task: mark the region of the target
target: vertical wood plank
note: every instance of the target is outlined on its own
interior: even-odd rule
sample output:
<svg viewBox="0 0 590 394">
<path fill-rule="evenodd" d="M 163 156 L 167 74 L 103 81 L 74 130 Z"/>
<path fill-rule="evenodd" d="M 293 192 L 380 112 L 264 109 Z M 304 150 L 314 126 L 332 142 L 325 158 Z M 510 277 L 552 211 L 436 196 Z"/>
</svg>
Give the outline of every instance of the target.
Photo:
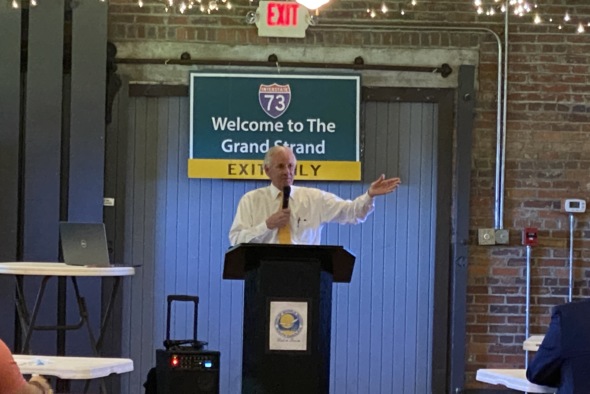
<svg viewBox="0 0 590 394">
<path fill-rule="evenodd" d="M 125 206 L 126 156 L 127 142 L 129 117 L 128 110 L 129 103 L 128 94 L 128 82 L 124 77 L 118 94 L 113 103 L 112 112 L 112 120 L 107 129 L 105 139 L 105 197 L 115 198 L 115 205 L 111 207 L 106 207 L 104 211 L 104 219 L 112 262 L 118 264 L 125 263 L 125 245 L 124 240 L 125 218 Z M 130 284 L 130 280 L 124 280 L 121 286 L 121 290 L 113 307 L 112 317 L 107 332 L 119 333 L 123 335 L 105 335 L 102 354 L 106 357 L 129 357 L 123 350 L 123 337 L 127 334 L 123 329 L 123 301 L 125 297 L 126 291 Z M 119 376 L 107 380 L 107 392 L 122 392 L 122 382 L 129 378 L 126 376 Z M 106 308 L 106 301 L 104 295 L 110 294 L 114 280 L 102 280 L 102 309 Z"/>
<path fill-rule="evenodd" d="M 71 42 L 70 76 L 65 79 L 68 93 L 63 99 L 70 101 L 64 104 L 64 118 L 67 135 L 62 156 L 68 156 L 63 162 L 62 172 L 67 174 L 67 220 L 73 222 L 103 222 L 105 134 L 106 51 L 106 22 L 107 8 L 106 3 L 96 1 L 72 3 Z M 94 332 L 99 331 L 101 311 L 101 281 L 97 279 L 85 278 L 80 281 L 87 295 L 86 305 Z M 86 342 L 86 332 L 71 331 L 68 335 L 68 354 L 83 355 L 89 354 L 90 347 L 86 349 L 80 345 Z M 78 306 L 69 299 L 67 316 L 75 315 Z"/>
<path fill-rule="evenodd" d="M 0 53 L 2 57 L 0 64 L 0 180 L 3 191 L 0 195 L 0 237 L 3 241 L 0 247 L 0 261 L 15 261 L 17 257 L 17 247 L 18 205 L 20 144 L 20 80 L 21 24 L 21 11 L 9 8 L 8 3 L 0 3 Z"/>
<path fill-rule="evenodd" d="M 24 214 L 23 259 L 27 261 L 57 261 L 58 253 L 58 228 L 60 199 L 61 141 L 62 119 L 62 81 L 64 4 L 63 0 L 56 0 L 49 2 L 42 2 L 36 7 L 29 9 L 29 23 L 26 104 L 24 152 Z"/>
<path fill-rule="evenodd" d="M 24 124 L 22 223 L 22 260 L 27 261 L 58 261 L 58 224 L 60 217 L 61 191 L 62 95 L 64 0 L 56 0 L 49 2 L 43 2 L 29 10 L 27 62 L 25 101 L 26 110 Z M 36 352 L 56 353 L 54 332 L 37 332 L 32 339 L 31 346 Z M 50 324 L 55 322 L 56 296 L 55 280 L 48 288 L 45 299 L 49 301 L 40 313 L 39 319 Z M 38 279 L 24 280 L 30 283 Z"/>
<path fill-rule="evenodd" d="M 2 189 L 0 196 L 0 238 L 0 261 L 17 261 L 18 257 L 19 185 L 20 135 L 20 102 L 21 84 L 20 69 L 21 35 L 21 10 L 10 9 L 8 2 L 2 2 L 0 6 L 0 53 L 2 57 L 0 64 L 0 182 Z M 5 339 L 9 346 L 13 347 L 15 312 L 13 305 L 14 287 L 14 279 L 3 275 L 0 279 L 0 304 L 12 306 L 5 308 L 6 315 L 3 322 L 0 326 L 0 337 Z"/>
<path fill-rule="evenodd" d="M 135 149 L 137 126 L 137 112 L 139 99 L 129 99 L 126 142 L 127 149 L 120 156 L 125 162 L 126 173 L 124 177 L 125 183 L 125 204 L 124 237 L 125 241 L 124 256 L 124 262 L 134 265 L 134 253 L 132 240 L 133 236 L 133 227 L 132 223 L 133 217 L 133 202 L 135 194 L 135 186 L 133 182 L 133 171 L 135 160 Z M 140 303 L 139 307 L 134 302 L 138 301 L 134 296 L 135 288 L 142 285 L 142 279 L 138 272 L 134 275 L 123 289 L 123 295 L 122 316 L 128 316 L 122 322 L 122 353 L 135 360 L 139 353 L 135 341 L 141 328 L 136 322 L 140 318 L 144 305 Z M 134 371 L 122 377 L 121 392 L 133 392 L 137 390 L 141 377 L 140 373 L 142 366 L 134 364 Z"/>
<path fill-rule="evenodd" d="M 105 130 L 106 70 L 107 3 L 99 1 L 75 2 L 72 9 L 71 60 L 69 138 L 68 217 L 69 221 L 92 222 L 103 222 Z"/>
</svg>

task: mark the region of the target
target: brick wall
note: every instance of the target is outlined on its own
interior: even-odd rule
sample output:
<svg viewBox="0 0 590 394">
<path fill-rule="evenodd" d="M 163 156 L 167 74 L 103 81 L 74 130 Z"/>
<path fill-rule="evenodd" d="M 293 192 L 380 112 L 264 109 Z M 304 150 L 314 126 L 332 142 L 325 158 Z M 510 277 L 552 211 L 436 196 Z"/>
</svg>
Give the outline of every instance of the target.
<svg viewBox="0 0 590 394">
<path fill-rule="evenodd" d="M 209 43 L 244 45 L 284 44 L 361 47 L 368 48 L 478 48 L 480 56 L 477 109 L 473 145 L 471 205 L 471 224 L 467 326 L 467 388 L 487 387 L 474 381 L 475 370 L 484 367 L 524 367 L 523 353 L 525 298 L 525 249 L 521 246 L 520 235 L 523 227 L 538 227 L 540 244 L 532 251 L 531 333 L 543 333 L 549 320 L 550 307 L 566 301 L 568 289 L 569 223 L 567 215 L 559 212 L 561 197 L 590 198 L 590 25 L 590 3 L 586 0 L 539 0 L 537 10 L 546 23 L 534 25 L 531 16 L 510 18 L 507 131 L 504 227 L 510 230 L 509 246 L 477 246 L 477 228 L 494 227 L 494 205 L 497 79 L 496 68 L 497 46 L 490 34 L 443 31 L 359 31 L 353 27 L 366 23 L 386 23 L 427 25 L 444 23 L 450 26 L 488 27 L 503 36 L 503 15 L 478 16 L 471 0 L 441 1 L 418 1 L 415 7 L 406 2 L 388 1 L 390 12 L 385 16 L 378 14 L 373 20 L 368 16 L 367 8 L 380 9 L 381 2 L 336 1 L 319 13 L 322 22 L 338 21 L 348 23 L 351 27 L 337 31 L 318 27 L 310 28 L 305 39 L 258 38 L 255 26 L 244 24 L 244 14 L 256 8 L 245 0 L 235 0 L 232 9 L 209 14 L 195 10 L 183 15 L 173 11 L 166 13 L 162 5 L 145 1 L 143 8 L 125 0 L 110 0 L 109 37 L 116 43 L 135 41 L 160 43 L 164 42 Z M 574 297 L 590 297 L 590 213 L 576 216 L 574 259 L 576 267 Z M 587 32 L 579 35 L 575 30 L 578 20 L 586 25 Z M 572 21 L 557 29 L 566 11 L 571 15 Z"/>
</svg>

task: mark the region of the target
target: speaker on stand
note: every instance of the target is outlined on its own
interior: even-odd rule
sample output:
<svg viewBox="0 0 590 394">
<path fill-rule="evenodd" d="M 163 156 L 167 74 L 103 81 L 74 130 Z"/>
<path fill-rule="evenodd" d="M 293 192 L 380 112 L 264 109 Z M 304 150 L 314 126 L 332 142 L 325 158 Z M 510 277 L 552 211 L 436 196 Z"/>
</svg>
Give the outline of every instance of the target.
<svg viewBox="0 0 590 394">
<path fill-rule="evenodd" d="M 181 350 L 156 350 L 157 394 L 219 394 L 220 353 L 215 351 L 183 349 Z"/>
</svg>

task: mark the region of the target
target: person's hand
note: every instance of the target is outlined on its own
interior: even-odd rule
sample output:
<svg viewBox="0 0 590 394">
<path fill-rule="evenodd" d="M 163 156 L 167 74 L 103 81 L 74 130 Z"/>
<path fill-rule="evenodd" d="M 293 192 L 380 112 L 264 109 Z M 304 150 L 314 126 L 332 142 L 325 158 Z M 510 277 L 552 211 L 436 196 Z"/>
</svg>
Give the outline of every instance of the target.
<svg viewBox="0 0 590 394">
<path fill-rule="evenodd" d="M 288 224 L 290 219 L 290 211 L 289 207 L 284 209 L 280 209 L 272 215 L 266 219 L 266 225 L 269 230 L 270 229 L 280 228 Z"/>
<path fill-rule="evenodd" d="M 385 179 L 385 175 L 383 173 L 378 179 L 371 184 L 368 190 L 368 194 L 371 198 L 376 196 L 381 195 L 387 194 L 392 192 L 398 187 L 401 182 L 400 178 L 393 178 Z"/>
<path fill-rule="evenodd" d="M 26 393 L 34 393 L 53 394 L 53 390 L 47 381 L 43 376 L 37 375 L 33 375 L 28 382 L 29 389 Z"/>
</svg>

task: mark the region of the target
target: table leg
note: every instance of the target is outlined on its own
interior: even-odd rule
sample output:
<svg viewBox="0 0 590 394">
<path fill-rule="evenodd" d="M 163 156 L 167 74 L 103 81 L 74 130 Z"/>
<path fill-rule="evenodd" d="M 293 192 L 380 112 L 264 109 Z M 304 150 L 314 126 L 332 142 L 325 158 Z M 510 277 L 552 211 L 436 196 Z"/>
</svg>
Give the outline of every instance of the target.
<svg viewBox="0 0 590 394">
<path fill-rule="evenodd" d="M 21 332 L 22 338 L 26 336 L 30 326 L 30 318 L 23 289 L 23 276 L 15 276 L 16 284 L 15 303 L 20 324 L 22 333 Z"/>
<path fill-rule="evenodd" d="M 84 297 L 81 296 L 77 282 L 76 277 L 71 277 L 74 289 L 79 311 L 80 316 L 83 321 L 86 325 L 92 349 L 94 352 L 95 356 L 100 356 L 99 351 L 97 347 L 97 343 L 89 321 L 89 316 Z"/>
<path fill-rule="evenodd" d="M 88 333 L 91 346 L 94 352 L 95 356 L 100 357 L 99 353 L 100 349 L 96 340 L 89 321 L 88 316 L 89 316 L 84 297 L 81 296 L 77 282 L 76 277 L 71 277 L 78 305 L 79 311 L 81 317 L 84 321 L 87 328 Z M 103 378 L 100 379 L 101 393 L 106 394 L 106 386 Z M 84 389 L 84 393 L 87 393 L 90 383 L 87 379 Z M 102 333 L 102 328 L 100 330 Z"/>
<path fill-rule="evenodd" d="M 38 313 L 40 308 L 47 283 L 52 276 L 44 276 L 41 282 L 41 285 L 37 294 L 37 295 L 25 336 L 21 349 L 21 353 L 29 352 L 29 346 L 32 334 L 35 328 L 35 324 Z"/>
<path fill-rule="evenodd" d="M 111 291 L 103 319 L 101 324 L 100 331 L 97 343 L 97 347 L 99 351 L 100 351 L 104 337 L 110 318 L 112 315 L 112 311 L 114 306 L 115 300 L 119 290 L 121 279 L 120 277 L 115 277 L 114 280 L 113 287 Z"/>
</svg>

